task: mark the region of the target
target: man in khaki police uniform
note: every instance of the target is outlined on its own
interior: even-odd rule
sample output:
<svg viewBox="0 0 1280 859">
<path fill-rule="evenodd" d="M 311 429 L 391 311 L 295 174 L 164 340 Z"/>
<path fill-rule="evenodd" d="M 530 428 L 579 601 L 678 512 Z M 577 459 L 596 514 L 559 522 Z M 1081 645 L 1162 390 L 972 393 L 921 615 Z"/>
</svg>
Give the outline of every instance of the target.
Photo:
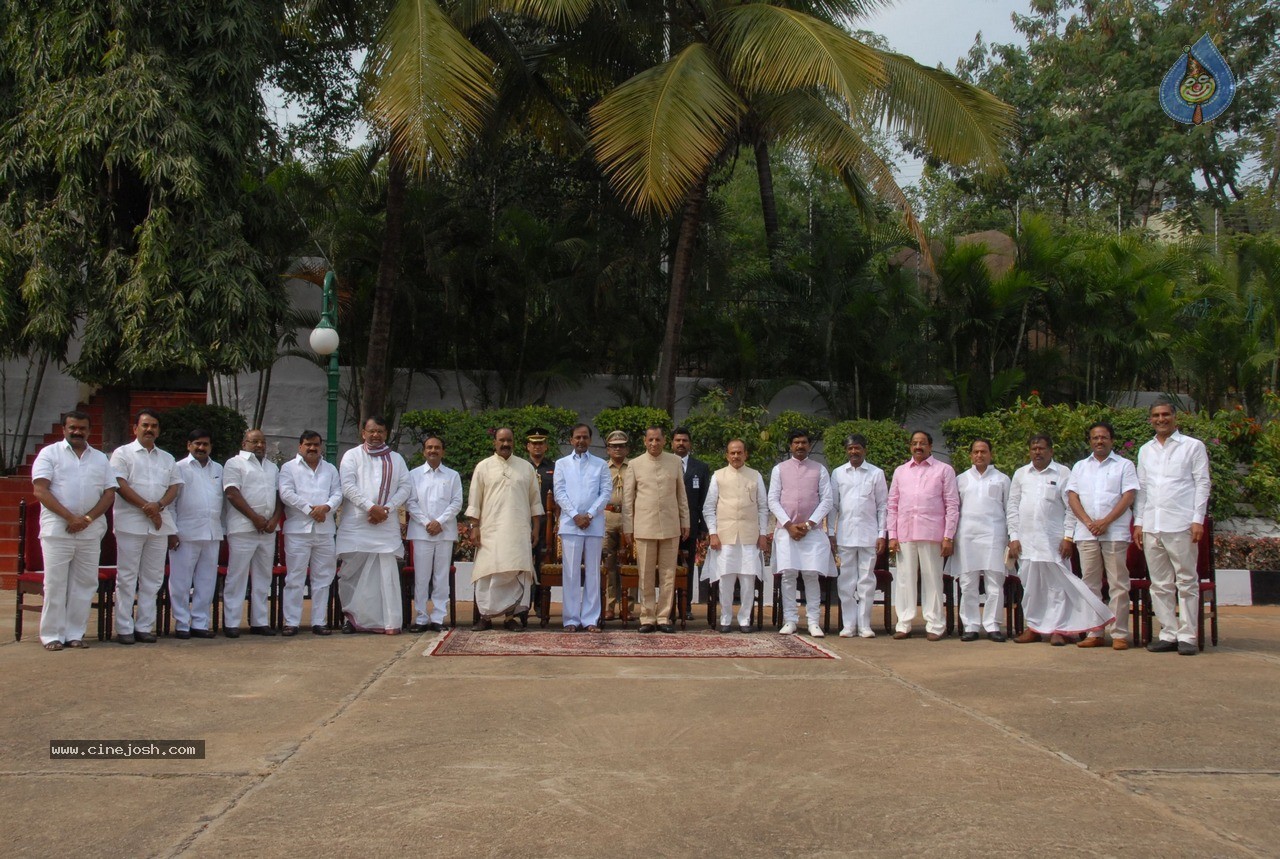
<svg viewBox="0 0 1280 859">
<path fill-rule="evenodd" d="M 603 546 L 603 567 L 606 571 L 605 621 L 615 620 L 618 616 L 619 605 L 622 529 L 622 497 L 624 476 L 628 467 L 627 458 L 630 451 L 628 434 L 621 430 L 616 430 L 608 434 L 606 441 L 609 471 L 612 487 L 612 495 L 605 509 L 605 534 Z"/>
</svg>

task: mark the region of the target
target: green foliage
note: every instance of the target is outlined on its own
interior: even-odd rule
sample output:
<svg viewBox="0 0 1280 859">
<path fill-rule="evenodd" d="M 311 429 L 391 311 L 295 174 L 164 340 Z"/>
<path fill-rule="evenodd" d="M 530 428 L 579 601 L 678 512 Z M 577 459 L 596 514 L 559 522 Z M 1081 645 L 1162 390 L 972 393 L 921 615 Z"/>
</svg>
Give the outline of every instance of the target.
<svg viewBox="0 0 1280 859">
<path fill-rule="evenodd" d="M 1088 426 L 1101 420 L 1113 424 L 1116 453 L 1136 462 L 1138 449 L 1152 437 L 1146 409 L 1062 404 L 1046 406 L 1036 394 L 1021 400 L 1012 407 L 979 416 L 953 419 L 944 423 L 943 430 L 958 469 L 965 460 L 964 455 L 973 439 L 981 436 L 993 442 L 993 464 L 1008 475 L 1028 462 L 1028 441 L 1031 434 L 1047 433 L 1055 440 L 1054 460 L 1069 467 L 1089 453 L 1086 434 Z M 1236 514 L 1250 487 L 1237 466 L 1253 447 L 1254 423 L 1240 410 L 1221 410 L 1215 413 L 1180 413 L 1178 417 L 1181 431 L 1205 443 L 1209 459 L 1212 485 L 1209 512 L 1219 520 Z M 1265 498 L 1269 488 L 1260 477 L 1257 490 Z"/>
<path fill-rule="evenodd" d="M 475 413 L 458 410 L 421 410 L 406 412 L 400 419 L 401 427 L 408 430 L 420 447 L 421 439 L 428 433 L 439 434 L 445 446 L 445 463 L 459 472 L 465 487 L 469 487 L 469 481 L 477 463 L 493 454 L 493 435 L 499 427 L 512 427 L 516 438 L 516 455 L 523 455 L 526 433 L 535 426 L 547 429 L 552 434 L 548 457 L 559 458 L 558 445 L 567 440 L 570 428 L 578 421 L 577 413 L 571 410 L 544 406 L 526 406 L 519 408 L 504 408 Z M 412 466 L 422 462 L 419 450 L 411 459 Z"/>
<path fill-rule="evenodd" d="M 910 431 L 895 422 L 887 420 L 852 420 L 833 423 L 824 433 L 824 446 L 828 466 L 832 468 L 848 460 L 843 453 L 845 437 L 851 434 L 862 434 L 868 441 L 866 460 L 885 471 L 886 479 L 891 481 L 894 469 L 910 457 L 909 445 Z"/>
<path fill-rule="evenodd" d="M 621 430 L 627 433 L 631 441 L 630 448 L 633 455 L 638 454 L 643 448 L 644 431 L 650 426 L 663 426 L 669 442 L 674 425 L 671 417 L 664 409 L 639 406 L 625 406 L 605 409 L 598 413 L 592 422 L 602 440 L 611 432 Z"/>
<path fill-rule="evenodd" d="M 728 406 L 730 395 L 723 388 L 713 388 L 704 395 L 682 424 L 690 432 L 696 456 L 709 463 L 713 472 L 723 465 L 725 449 L 731 440 L 741 439 L 747 447 L 748 456 L 747 464 L 759 471 L 767 478 L 770 470 L 777 460 L 775 448 L 767 439 L 767 410 L 760 406 L 741 405 L 731 410 Z"/>
<path fill-rule="evenodd" d="M 236 410 L 224 406 L 201 404 L 195 404 L 169 409 L 160 415 L 161 430 L 157 444 L 178 459 L 187 457 L 187 436 L 193 429 L 202 428 L 210 431 L 212 447 L 211 458 L 220 463 L 236 455 L 241 449 L 241 443 L 248 426 L 246 419 Z"/>
</svg>

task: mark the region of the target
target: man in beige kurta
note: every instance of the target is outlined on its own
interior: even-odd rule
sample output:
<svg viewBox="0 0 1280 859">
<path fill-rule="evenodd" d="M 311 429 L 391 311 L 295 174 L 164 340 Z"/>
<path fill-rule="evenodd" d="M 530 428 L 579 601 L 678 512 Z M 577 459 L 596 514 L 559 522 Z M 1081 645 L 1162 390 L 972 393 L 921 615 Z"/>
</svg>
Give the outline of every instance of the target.
<svg viewBox="0 0 1280 859">
<path fill-rule="evenodd" d="M 677 552 L 679 541 L 687 539 L 690 528 L 689 510 L 680 457 L 664 451 L 665 431 L 659 427 L 650 427 L 645 434 L 645 453 L 631 460 L 624 476 L 623 501 L 623 543 L 635 542 L 640 584 L 640 633 L 651 633 L 657 629 L 666 633 L 674 633 L 671 617 L 674 600 Z M 655 605 L 655 569 L 660 577 L 661 605 Z"/>
<path fill-rule="evenodd" d="M 495 435 L 493 456 L 479 462 L 473 473 L 466 516 L 470 519 L 472 540 L 478 548 L 473 571 L 475 597 L 481 617 L 472 630 L 492 629 L 492 617 L 505 614 L 504 626 L 509 629 L 520 628 L 514 615 L 528 610 L 534 570 L 532 548 L 538 537 L 540 520 L 544 509 L 539 497 L 537 473 L 529 462 L 512 456 L 515 436 L 510 428 L 500 428 Z"/>
</svg>

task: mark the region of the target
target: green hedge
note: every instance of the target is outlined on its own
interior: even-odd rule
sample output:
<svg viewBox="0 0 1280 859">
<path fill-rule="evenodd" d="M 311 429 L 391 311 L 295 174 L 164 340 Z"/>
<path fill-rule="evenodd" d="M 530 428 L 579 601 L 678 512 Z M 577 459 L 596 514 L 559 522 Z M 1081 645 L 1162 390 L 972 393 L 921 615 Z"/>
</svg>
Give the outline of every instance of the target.
<svg viewBox="0 0 1280 859">
<path fill-rule="evenodd" d="M 533 426 L 543 427 L 553 435 L 548 457 L 559 458 L 559 443 L 567 442 L 570 428 L 579 421 L 577 413 L 571 410 L 546 406 L 527 406 L 519 408 L 498 409 L 474 413 L 457 410 L 419 410 L 407 412 L 401 417 L 401 426 L 409 430 L 418 448 L 410 459 L 410 468 L 422 463 L 420 442 L 429 432 L 441 436 L 445 446 L 445 464 L 458 471 L 466 489 L 476 464 L 493 453 L 493 431 L 502 426 L 511 426 L 516 434 L 516 453 L 523 456 L 525 435 Z"/>
<path fill-rule="evenodd" d="M 847 461 L 844 451 L 844 438 L 851 434 L 860 434 L 867 438 L 868 443 L 866 459 L 883 470 L 887 480 L 891 481 L 894 469 L 910 458 L 909 441 L 911 432 L 891 420 L 864 420 L 841 421 L 828 427 L 824 435 L 825 456 L 831 469 Z"/>
<path fill-rule="evenodd" d="M 187 456 L 187 438 L 192 429 L 203 428 L 211 433 L 212 459 L 220 463 L 238 454 L 247 426 L 247 420 L 237 411 L 226 406 L 194 404 L 170 409 L 160 414 L 161 431 L 157 441 L 158 445 L 179 460 Z"/>
<path fill-rule="evenodd" d="M 1089 453 L 1085 429 L 1096 421 L 1108 421 L 1115 429 L 1115 452 L 1135 462 L 1139 448 L 1153 436 L 1146 409 L 1083 405 L 1074 407 L 1064 404 L 1046 406 L 1034 395 L 1008 408 L 973 417 L 954 418 L 942 425 L 957 471 L 965 469 L 967 449 L 974 438 L 985 437 L 994 442 L 993 459 L 997 468 L 1009 475 L 1028 461 L 1028 439 L 1034 433 L 1048 433 L 1055 441 L 1055 460 L 1069 467 Z M 1248 503 L 1274 511 L 1280 499 L 1280 480 L 1273 494 L 1264 474 L 1251 482 L 1243 467 L 1251 462 L 1256 445 L 1257 425 L 1240 411 L 1179 413 L 1180 430 L 1203 441 L 1209 454 L 1212 485 L 1210 512 L 1219 519 L 1246 512 L 1241 505 Z M 1276 444 L 1275 473 L 1280 475 L 1280 443 Z"/>
<path fill-rule="evenodd" d="M 665 410 L 657 408 L 638 406 L 607 408 L 598 413 L 592 422 L 596 429 L 599 440 L 603 441 L 609 433 L 619 430 L 626 432 L 630 439 L 631 455 L 637 455 L 643 451 L 644 432 L 650 426 L 662 426 L 669 440 L 673 427 L 672 418 Z"/>
</svg>

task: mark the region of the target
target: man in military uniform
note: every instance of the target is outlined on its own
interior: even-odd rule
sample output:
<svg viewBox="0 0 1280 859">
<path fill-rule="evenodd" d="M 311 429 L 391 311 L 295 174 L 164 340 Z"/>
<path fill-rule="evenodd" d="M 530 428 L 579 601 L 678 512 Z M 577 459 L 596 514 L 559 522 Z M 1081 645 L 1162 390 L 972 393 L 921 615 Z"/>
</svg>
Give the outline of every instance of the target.
<svg viewBox="0 0 1280 859">
<path fill-rule="evenodd" d="M 550 433 L 543 427 L 533 427 L 528 431 L 526 439 L 526 453 L 538 476 L 539 490 L 539 499 L 546 509 L 546 516 L 558 515 L 553 500 L 548 501 L 548 493 L 554 492 L 554 460 L 547 457 Z M 532 605 L 536 614 L 541 617 L 541 593 L 540 574 L 542 561 L 546 549 L 545 532 L 540 530 L 538 540 L 533 549 L 535 573 L 535 583 L 531 593 Z M 522 625 L 527 626 L 527 611 L 521 618 Z"/>
<path fill-rule="evenodd" d="M 605 509 L 606 528 L 603 546 L 603 567 L 606 571 L 605 621 L 617 619 L 620 582 L 622 519 L 622 491 L 624 477 L 628 466 L 627 459 L 630 452 L 628 434 L 621 430 L 616 430 L 608 434 L 606 441 L 608 464 L 612 487 L 612 495 Z"/>
</svg>

